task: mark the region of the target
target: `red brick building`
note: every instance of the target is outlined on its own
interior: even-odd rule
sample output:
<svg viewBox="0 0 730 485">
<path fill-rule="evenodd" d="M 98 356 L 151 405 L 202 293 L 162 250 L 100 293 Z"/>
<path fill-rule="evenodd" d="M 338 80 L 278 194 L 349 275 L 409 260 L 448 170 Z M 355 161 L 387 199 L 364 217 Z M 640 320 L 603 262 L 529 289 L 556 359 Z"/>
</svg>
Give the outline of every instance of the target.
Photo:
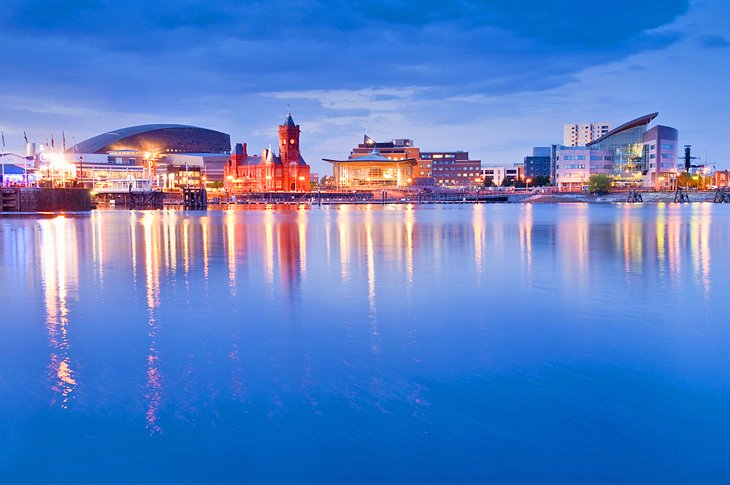
<svg viewBox="0 0 730 485">
<path fill-rule="evenodd" d="M 730 173 L 727 169 L 722 171 L 716 171 L 713 176 L 713 185 L 720 187 L 726 187 L 730 186 Z"/>
<path fill-rule="evenodd" d="M 234 191 L 253 191 L 257 192 L 270 191 L 293 192 L 310 192 L 310 166 L 306 164 L 300 153 L 300 126 L 295 124 L 289 113 L 284 123 L 278 127 L 279 143 L 279 155 L 277 156 L 270 147 L 263 150 L 261 155 L 248 155 L 246 144 L 237 143 L 234 152 L 225 168 L 224 186 Z"/>
</svg>

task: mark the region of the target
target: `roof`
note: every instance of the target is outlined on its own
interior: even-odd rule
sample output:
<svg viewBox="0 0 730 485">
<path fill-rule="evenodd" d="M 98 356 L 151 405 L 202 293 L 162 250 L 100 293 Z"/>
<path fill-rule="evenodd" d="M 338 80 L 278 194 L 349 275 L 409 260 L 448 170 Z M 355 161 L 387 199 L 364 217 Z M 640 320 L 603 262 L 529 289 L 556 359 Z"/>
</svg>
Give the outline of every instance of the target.
<svg viewBox="0 0 730 485">
<path fill-rule="evenodd" d="M 284 122 L 283 126 L 294 127 L 296 127 L 296 125 L 293 120 L 291 115 L 290 112 L 287 116 L 287 117 Z"/>
<path fill-rule="evenodd" d="M 610 131 L 606 134 L 599 138 L 591 142 L 586 144 L 586 146 L 592 146 L 599 143 L 615 134 L 635 127 L 648 125 L 653 120 L 657 117 L 659 113 L 655 112 L 635 119 L 624 124 Z"/>
<path fill-rule="evenodd" d="M 6 175 L 21 175 L 29 171 L 33 171 L 36 169 L 33 167 L 28 167 L 25 169 L 22 167 L 15 164 L 4 164 L 2 172 Z"/>
<path fill-rule="evenodd" d="M 374 146 L 372 152 L 366 155 L 357 157 L 351 157 L 346 160 L 340 160 L 322 159 L 325 161 L 332 163 L 336 162 L 339 163 L 380 163 L 384 162 L 397 163 L 417 163 L 415 159 L 411 158 L 398 160 L 385 157 L 381 155 L 376 145 Z"/>
<path fill-rule="evenodd" d="M 139 134 L 177 128 L 202 130 L 203 131 L 214 132 L 214 130 L 189 125 L 171 124 L 150 124 L 146 125 L 141 125 L 123 128 L 107 132 L 96 136 L 79 143 L 72 148 L 79 153 L 95 153 L 107 146 L 120 140 Z M 71 148 L 66 151 L 72 151 Z"/>
</svg>

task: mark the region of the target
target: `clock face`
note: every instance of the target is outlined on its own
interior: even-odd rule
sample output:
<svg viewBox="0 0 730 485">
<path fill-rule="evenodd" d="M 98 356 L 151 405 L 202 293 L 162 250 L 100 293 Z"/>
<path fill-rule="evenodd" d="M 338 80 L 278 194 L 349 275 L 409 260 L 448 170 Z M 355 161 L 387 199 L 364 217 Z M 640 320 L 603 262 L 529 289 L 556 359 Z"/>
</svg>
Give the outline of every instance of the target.
<svg viewBox="0 0 730 485">
<path fill-rule="evenodd" d="M 295 144 L 295 140 L 293 138 L 291 139 L 290 140 L 290 144 Z"/>
</svg>

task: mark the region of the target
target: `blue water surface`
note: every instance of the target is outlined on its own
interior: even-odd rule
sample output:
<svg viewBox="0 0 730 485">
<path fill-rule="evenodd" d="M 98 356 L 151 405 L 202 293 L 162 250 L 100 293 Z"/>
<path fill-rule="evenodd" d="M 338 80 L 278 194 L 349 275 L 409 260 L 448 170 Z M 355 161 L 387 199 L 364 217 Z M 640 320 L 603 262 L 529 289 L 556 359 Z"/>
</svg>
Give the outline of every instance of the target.
<svg viewBox="0 0 730 485">
<path fill-rule="evenodd" d="M 95 211 L 89 215 L 0 217 L 0 482 L 368 482 L 728 482 L 730 472 L 730 208 L 721 205 L 574 205 L 519 205 L 278 207 L 200 212 Z"/>
</svg>

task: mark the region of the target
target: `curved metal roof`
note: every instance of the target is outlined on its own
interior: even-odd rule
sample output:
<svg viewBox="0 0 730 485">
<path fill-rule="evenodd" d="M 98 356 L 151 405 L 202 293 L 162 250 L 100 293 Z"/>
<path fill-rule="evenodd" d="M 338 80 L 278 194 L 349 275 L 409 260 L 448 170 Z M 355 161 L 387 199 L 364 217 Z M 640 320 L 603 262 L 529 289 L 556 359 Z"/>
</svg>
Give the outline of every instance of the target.
<svg viewBox="0 0 730 485">
<path fill-rule="evenodd" d="M 346 160 L 339 161 L 328 159 L 322 159 L 325 161 L 332 163 L 343 163 L 370 162 L 375 163 L 379 162 L 402 163 L 407 163 L 409 164 L 416 163 L 416 159 L 410 158 L 400 160 L 387 158 L 381 155 L 376 145 L 372 151 L 372 152 L 366 155 L 354 157 L 352 156 Z"/>
<path fill-rule="evenodd" d="M 586 146 L 591 146 L 601 142 L 611 136 L 622 131 L 639 126 L 643 126 L 647 125 L 657 117 L 659 113 L 655 112 L 635 119 L 624 124 L 610 131 L 606 134 L 599 138 L 591 142 L 586 144 Z"/>
<path fill-rule="evenodd" d="M 95 153 L 107 146 L 126 138 L 140 134 L 176 128 L 201 130 L 202 131 L 218 133 L 225 135 L 224 133 L 204 128 L 189 125 L 171 124 L 150 124 L 148 125 L 141 125 L 123 128 L 107 132 L 96 136 L 76 144 L 73 148 L 77 153 Z"/>
</svg>

